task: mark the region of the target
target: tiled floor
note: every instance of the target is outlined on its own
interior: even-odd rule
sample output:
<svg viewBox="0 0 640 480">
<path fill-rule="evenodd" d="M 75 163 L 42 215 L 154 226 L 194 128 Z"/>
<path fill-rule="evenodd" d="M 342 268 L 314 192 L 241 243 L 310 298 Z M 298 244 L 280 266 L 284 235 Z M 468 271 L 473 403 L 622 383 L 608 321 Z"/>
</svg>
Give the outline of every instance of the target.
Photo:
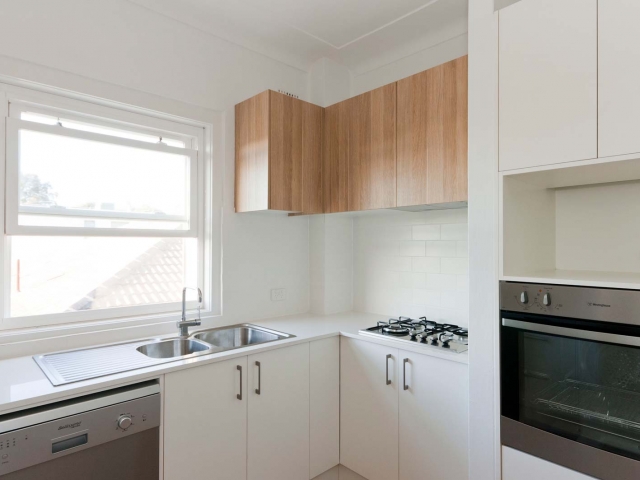
<svg viewBox="0 0 640 480">
<path fill-rule="evenodd" d="M 312 480 L 368 480 L 345 467 L 341 465 L 339 465 L 316 477 Z"/>
</svg>

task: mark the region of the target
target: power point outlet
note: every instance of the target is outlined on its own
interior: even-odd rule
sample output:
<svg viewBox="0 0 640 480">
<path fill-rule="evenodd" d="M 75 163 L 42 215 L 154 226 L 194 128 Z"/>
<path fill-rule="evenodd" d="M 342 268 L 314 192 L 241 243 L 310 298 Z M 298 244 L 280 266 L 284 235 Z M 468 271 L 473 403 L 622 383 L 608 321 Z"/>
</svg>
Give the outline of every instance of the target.
<svg viewBox="0 0 640 480">
<path fill-rule="evenodd" d="M 285 288 L 277 288 L 271 290 L 271 300 L 274 301 L 284 301 L 286 298 L 286 292 Z"/>
</svg>

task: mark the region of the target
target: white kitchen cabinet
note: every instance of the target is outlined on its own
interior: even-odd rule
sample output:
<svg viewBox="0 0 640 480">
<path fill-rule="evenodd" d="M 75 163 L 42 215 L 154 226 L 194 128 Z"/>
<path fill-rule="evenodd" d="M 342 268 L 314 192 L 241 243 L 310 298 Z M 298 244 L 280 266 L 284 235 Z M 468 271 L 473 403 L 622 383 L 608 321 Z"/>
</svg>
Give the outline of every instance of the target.
<svg viewBox="0 0 640 480">
<path fill-rule="evenodd" d="M 420 480 L 427 479 L 468 480 L 468 365 L 420 354 L 399 350 L 399 480 Z"/>
<path fill-rule="evenodd" d="M 598 57 L 598 7 L 597 0 L 522 0 L 500 11 L 499 18 L 499 170 L 507 170 L 596 158 L 598 154 Z M 634 49 L 640 35 L 631 29 L 627 35 L 635 35 L 634 41 L 622 48 Z M 633 3 L 613 0 L 615 4 Z M 619 120 L 626 123 L 628 117 Z M 621 58 L 627 56 L 618 52 Z"/>
<path fill-rule="evenodd" d="M 340 383 L 341 389 L 340 460 L 343 465 L 370 480 L 398 480 L 398 350 L 364 341 L 341 337 L 341 372 Z"/>
<path fill-rule="evenodd" d="M 306 343 L 250 355 L 248 359 L 248 438 L 247 479 L 252 480 L 308 480 L 310 472 L 309 454 L 309 407 L 310 403 L 309 362 L 309 344 Z"/>
<path fill-rule="evenodd" d="M 310 454 L 310 478 L 314 478 L 326 471 L 339 464 L 340 458 L 339 444 L 340 420 L 340 341 L 339 336 L 310 342 Z"/>
<path fill-rule="evenodd" d="M 564 480 L 593 480 L 593 477 L 582 474 L 539 458 L 508 447 L 502 446 L 502 480 L 539 480 L 543 479 Z"/>
<path fill-rule="evenodd" d="M 247 357 L 241 357 L 230 360 L 183 370 L 165 375 L 164 392 L 164 480 L 193 480 L 219 478 L 227 480 L 245 480 L 247 476 L 246 460 L 247 446 Z"/>
<path fill-rule="evenodd" d="M 640 80 L 640 32 L 637 24 L 640 17 L 640 2 L 625 0 L 605 0 L 598 3 L 598 78 L 599 156 L 603 157 L 640 152 L 640 91 L 638 87 Z"/>
</svg>

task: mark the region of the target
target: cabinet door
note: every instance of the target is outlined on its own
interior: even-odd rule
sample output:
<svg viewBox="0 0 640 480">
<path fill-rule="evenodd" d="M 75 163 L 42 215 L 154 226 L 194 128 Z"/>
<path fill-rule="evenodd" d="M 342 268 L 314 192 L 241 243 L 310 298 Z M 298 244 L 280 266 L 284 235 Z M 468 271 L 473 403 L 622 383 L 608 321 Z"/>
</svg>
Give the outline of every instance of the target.
<svg viewBox="0 0 640 480">
<path fill-rule="evenodd" d="M 309 344 L 305 343 L 249 356 L 248 433 L 248 480 L 309 480 Z"/>
<path fill-rule="evenodd" d="M 222 478 L 230 480 L 245 480 L 247 476 L 246 466 L 247 424 L 247 357 L 240 357 L 231 360 L 183 370 L 165 375 L 164 392 L 164 480 L 192 480 Z"/>
<path fill-rule="evenodd" d="M 397 82 L 398 111 L 397 130 L 397 206 L 404 206 L 467 201 L 467 55 Z"/>
<path fill-rule="evenodd" d="M 269 208 L 273 210 L 295 211 L 300 212 L 303 208 L 302 195 L 303 183 L 302 160 L 302 102 L 292 97 L 275 92 L 269 91 L 270 99 L 269 128 L 270 132 L 269 141 Z"/>
<path fill-rule="evenodd" d="M 337 336 L 310 342 L 310 477 L 314 478 L 322 473 L 339 464 L 340 396 L 340 338 Z"/>
<path fill-rule="evenodd" d="M 325 108 L 324 143 L 324 162 L 323 166 L 324 184 L 324 201 L 326 213 L 343 212 L 349 210 L 348 199 L 348 177 L 349 155 L 349 116 L 348 101 L 344 101 Z"/>
<path fill-rule="evenodd" d="M 394 480 L 398 478 L 398 350 L 364 341 L 341 337 L 341 404 L 341 424 L 340 457 L 341 464 L 370 480 Z"/>
<path fill-rule="evenodd" d="M 396 84 L 394 83 L 346 100 L 349 111 L 349 145 L 348 202 L 350 211 L 396 207 Z"/>
<path fill-rule="evenodd" d="M 523 0 L 499 11 L 499 157 L 500 171 L 588 159 L 597 157 L 597 66 L 597 0 Z"/>
<path fill-rule="evenodd" d="M 508 447 L 502 446 L 502 480 L 539 480 L 543 479 L 564 480 L 594 480 L 593 477 L 582 474 L 539 458 Z"/>
<path fill-rule="evenodd" d="M 423 480 L 427 479 L 468 480 L 468 365 L 400 350 L 399 355 L 399 447 L 399 464 L 400 480 Z"/>
<path fill-rule="evenodd" d="M 599 2 L 598 9 L 598 77 L 599 156 L 603 157 L 640 152 L 640 91 L 638 87 L 640 83 L 640 32 L 637 24 L 640 17 L 640 2 L 624 0 L 605 0 Z"/>
<path fill-rule="evenodd" d="M 302 198 L 302 212 L 311 214 L 324 212 L 323 199 L 323 190 L 322 167 L 324 108 L 305 102 L 301 102 L 302 114 L 302 171 L 303 175 Z"/>
</svg>

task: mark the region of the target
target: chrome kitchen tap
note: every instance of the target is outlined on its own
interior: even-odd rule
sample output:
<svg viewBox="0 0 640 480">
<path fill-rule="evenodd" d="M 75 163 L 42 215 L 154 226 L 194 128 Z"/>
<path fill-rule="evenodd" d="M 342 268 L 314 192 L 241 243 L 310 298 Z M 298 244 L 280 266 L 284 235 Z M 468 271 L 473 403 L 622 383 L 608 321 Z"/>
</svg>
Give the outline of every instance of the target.
<svg viewBox="0 0 640 480">
<path fill-rule="evenodd" d="M 192 326 L 201 326 L 200 314 L 200 310 L 202 301 L 202 293 L 200 288 L 196 288 L 184 287 L 182 293 L 182 313 L 181 320 L 177 322 L 177 326 L 180 330 L 180 337 L 186 338 L 189 334 L 188 328 Z M 186 316 L 186 291 L 189 289 L 196 290 L 198 294 L 198 318 L 194 320 L 187 321 Z"/>
</svg>

